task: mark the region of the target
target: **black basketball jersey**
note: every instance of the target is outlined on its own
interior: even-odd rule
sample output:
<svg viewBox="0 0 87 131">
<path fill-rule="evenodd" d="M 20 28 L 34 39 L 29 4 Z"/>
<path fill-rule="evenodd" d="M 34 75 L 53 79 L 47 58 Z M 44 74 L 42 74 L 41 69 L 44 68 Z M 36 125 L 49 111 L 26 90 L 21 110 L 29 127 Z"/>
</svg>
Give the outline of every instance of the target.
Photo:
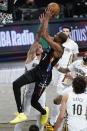
<svg viewBox="0 0 87 131">
<path fill-rule="evenodd" d="M 42 55 L 42 57 L 38 66 L 42 69 L 48 71 L 52 71 L 53 66 L 57 63 L 60 58 L 59 57 L 54 59 L 51 63 L 50 60 L 51 60 L 54 50 L 53 49 L 49 49 L 49 50 L 44 52 Z"/>
</svg>

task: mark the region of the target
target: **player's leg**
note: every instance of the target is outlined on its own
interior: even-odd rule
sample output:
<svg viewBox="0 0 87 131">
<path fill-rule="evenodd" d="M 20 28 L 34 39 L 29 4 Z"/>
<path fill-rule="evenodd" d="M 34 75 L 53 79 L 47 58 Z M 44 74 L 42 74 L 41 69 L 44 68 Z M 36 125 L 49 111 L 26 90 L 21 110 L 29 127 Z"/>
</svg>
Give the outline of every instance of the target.
<svg viewBox="0 0 87 131">
<path fill-rule="evenodd" d="M 23 91 L 23 100 L 22 105 L 24 114 L 28 115 L 27 116 L 28 118 L 30 114 L 31 104 L 31 97 L 33 93 L 35 85 L 33 82 L 32 84 L 30 84 L 26 85 Z M 24 123 L 19 123 L 15 125 L 14 130 L 15 131 L 22 131 L 22 129 L 24 125 Z"/>
<path fill-rule="evenodd" d="M 47 122 L 49 111 L 48 107 L 45 107 L 45 109 L 43 108 L 39 102 L 40 101 L 38 101 L 45 89 L 49 84 L 51 80 L 51 74 L 44 74 L 42 75 L 41 73 L 40 78 L 36 84 L 35 87 L 32 97 L 31 101 L 31 105 L 40 112 L 42 116 L 41 117 L 41 123 L 44 124 Z"/>
<path fill-rule="evenodd" d="M 30 112 L 31 104 L 30 105 L 31 97 L 29 97 L 30 95 L 29 94 L 31 91 L 29 87 L 29 85 L 26 85 L 23 91 L 23 100 L 22 105 L 24 113 L 28 116 Z M 24 126 L 24 123 L 19 123 L 14 126 L 14 131 L 22 131 L 22 127 Z M 28 91 L 28 89 L 29 89 L 29 90 Z M 33 93 L 33 92 L 32 91 L 32 93 Z"/>
<path fill-rule="evenodd" d="M 34 90 L 34 88 L 35 84 L 33 83 L 31 84 L 26 85 L 23 91 L 23 100 L 22 105 L 24 113 L 25 115 L 26 113 L 27 117 L 29 117 L 31 106 L 31 97 Z M 14 130 L 15 131 L 22 131 L 22 129 L 24 125 L 24 123 L 19 123 L 15 125 Z"/>
<path fill-rule="evenodd" d="M 35 84 L 36 83 L 34 83 L 26 85 L 26 89 L 24 94 L 23 97 L 24 97 L 23 102 L 24 112 L 29 118 L 31 106 L 31 98 L 34 90 Z"/>
<path fill-rule="evenodd" d="M 41 105 L 38 100 L 39 100 L 39 99 L 41 95 L 42 87 L 41 87 L 37 84 L 36 83 L 34 91 L 32 95 L 31 101 L 31 105 L 37 110 L 43 114 L 47 113 L 46 112 Z"/>
<path fill-rule="evenodd" d="M 33 70 L 31 71 L 29 71 L 24 74 L 17 79 L 13 82 L 13 89 L 16 102 L 19 114 L 21 111 L 22 113 L 22 109 L 21 98 L 21 88 L 22 86 L 33 82 L 34 80 L 35 82 L 35 71 Z"/>
<path fill-rule="evenodd" d="M 45 108 L 46 104 L 46 92 L 44 91 L 39 100 L 40 103 L 43 108 Z M 40 131 L 44 131 L 44 125 L 41 124 L 41 115 L 40 112 L 37 116 L 37 123 L 36 123 L 38 126 L 40 130 Z"/>
<path fill-rule="evenodd" d="M 20 77 L 15 81 L 13 83 L 13 89 L 16 102 L 19 114 L 14 120 L 10 121 L 11 124 L 14 124 L 27 120 L 27 116 L 23 113 L 22 112 L 21 96 L 21 88 L 23 85 L 31 83 L 35 81 L 35 74 L 36 70 L 32 69 L 34 70 L 31 70 L 27 72 Z"/>
</svg>

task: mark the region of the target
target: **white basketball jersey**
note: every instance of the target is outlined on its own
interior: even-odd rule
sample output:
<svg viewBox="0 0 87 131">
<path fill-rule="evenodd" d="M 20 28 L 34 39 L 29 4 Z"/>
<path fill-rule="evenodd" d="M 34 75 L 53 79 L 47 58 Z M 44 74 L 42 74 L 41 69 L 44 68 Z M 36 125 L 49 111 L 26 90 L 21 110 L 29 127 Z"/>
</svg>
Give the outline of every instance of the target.
<svg viewBox="0 0 87 131">
<path fill-rule="evenodd" d="M 87 94 L 84 93 L 80 94 L 75 94 L 74 92 L 70 92 L 67 102 L 67 106 L 68 120 L 68 125 L 72 125 L 70 126 L 74 127 L 78 129 L 82 129 L 87 128 L 87 118 L 86 120 L 87 115 L 86 117 L 87 111 Z"/>
<path fill-rule="evenodd" d="M 74 78 L 75 77 L 80 75 L 83 76 L 87 76 L 87 66 L 83 65 L 83 61 L 81 60 L 77 60 L 74 62 L 69 66 L 68 67 L 71 72 L 72 72 Z"/>
<path fill-rule="evenodd" d="M 68 38 L 66 42 L 63 44 L 64 50 L 63 54 L 59 61 L 58 60 L 59 67 L 66 68 L 73 62 L 73 58 L 74 54 L 78 54 L 79 52 L 77 43 L 76 43 L 72 40 Z M 59 71 L 59 75 L 58 79 L 59 87 L 61 83 L 61 87 L 62 86 L 61 82 L 65 83 L 64 82 L 65 78 L 64 79 L 65 75 L 64 73 L 60 73 Z M 67 83 L 66 85 L 68 86 Z"/>
<path fill-rule="evenodd" d="M 73 60 L 73 56 L 74 54 L 78 54 L 79 52 L 77 43 L 76 43 L 72 40 L 71 39 L 67 39 L 67 41 L 63 44 L 64 50 L 63 54 L 58 63 L 60 64 L 58 65 L 64 68 L 65 68 L 70 64 L 71 64 Z"/>
</svg>

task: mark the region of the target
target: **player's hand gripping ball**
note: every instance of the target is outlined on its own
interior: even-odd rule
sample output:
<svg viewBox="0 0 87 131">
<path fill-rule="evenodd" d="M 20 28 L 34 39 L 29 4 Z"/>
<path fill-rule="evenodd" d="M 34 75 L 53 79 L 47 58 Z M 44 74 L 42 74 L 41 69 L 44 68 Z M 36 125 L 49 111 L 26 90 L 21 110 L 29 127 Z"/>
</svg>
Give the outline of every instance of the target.
<svg viewBox="0 0 87 131">
<path fill-rule="evenodd" d="M 58 15 L 60 11 L 60 7 L 59 4 L 55 3 L 56 2 L 52 2 L 48 4 L 47 8 L 49 8 L 49 9 L 53 16 L 54 15 Z"/>
</svg>

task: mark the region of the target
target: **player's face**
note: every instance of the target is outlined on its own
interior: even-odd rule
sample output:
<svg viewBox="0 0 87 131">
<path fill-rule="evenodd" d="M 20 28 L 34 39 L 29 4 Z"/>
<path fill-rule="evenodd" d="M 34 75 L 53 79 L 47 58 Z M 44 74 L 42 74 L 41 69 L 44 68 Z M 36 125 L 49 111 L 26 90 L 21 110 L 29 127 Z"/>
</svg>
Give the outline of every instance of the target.
<svg viewBox="0 0 87 131">
<path fill-rule="evenodd" d="M 65 33 L 68 37 L 70 34 L 70 30 L 67 28 L 63 28 L 62 32 Z"/>
<path fill-rule="evenodd" d="M 37 48 L 36 54 L 39 55 L 43 53 L 43 50 L 41 45 L 39 45 L 38 50 Z"/>
</svg>

